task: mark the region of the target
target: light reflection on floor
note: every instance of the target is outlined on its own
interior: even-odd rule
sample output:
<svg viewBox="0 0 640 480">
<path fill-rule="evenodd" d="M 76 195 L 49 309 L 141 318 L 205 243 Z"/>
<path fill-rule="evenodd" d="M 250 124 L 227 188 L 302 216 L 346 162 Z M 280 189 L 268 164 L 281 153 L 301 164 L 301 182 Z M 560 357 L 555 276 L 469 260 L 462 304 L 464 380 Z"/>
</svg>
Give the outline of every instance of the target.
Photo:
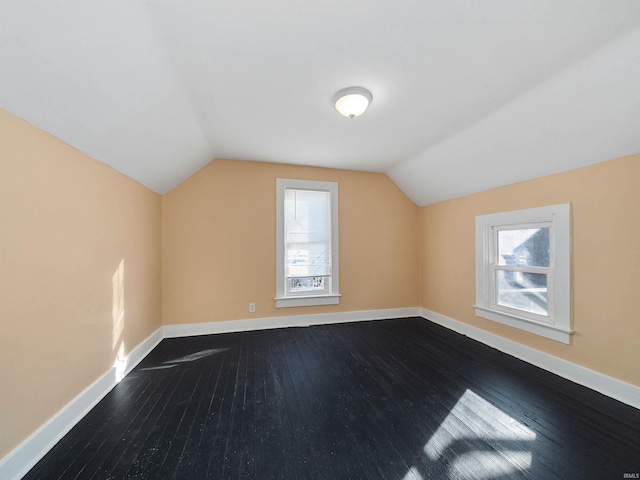
<svg viewBox="0 0 640 480">
<path fill-rule="evenodd" d="M 526 448 L 527 443 L 536 440 L 536 434 L 527 427 L 509 416 L 471 390 L 466 390 L 433 435 L 422 449 L 430 462 L 445 462 L 448 466 L 448 478 L 471 478 L 484 480 L 500 477 L 529 469 L 533 459 L 532 453 Z M 417 467 L 411 467 L 402 480 L 425 480 Z"/>
<path fill-rule="evenodd" d="M 210 349 L 204 350 L 175 359 L 163 362 L 163 365 L 151 367 L 143 368 L 139 369 L 142 371 L 147 371 L 167 369 L 176 367 L 178 364 L 192 362 L 226 351 L 229 348 L 216 348 L 214 349 Z"/>
</svg>

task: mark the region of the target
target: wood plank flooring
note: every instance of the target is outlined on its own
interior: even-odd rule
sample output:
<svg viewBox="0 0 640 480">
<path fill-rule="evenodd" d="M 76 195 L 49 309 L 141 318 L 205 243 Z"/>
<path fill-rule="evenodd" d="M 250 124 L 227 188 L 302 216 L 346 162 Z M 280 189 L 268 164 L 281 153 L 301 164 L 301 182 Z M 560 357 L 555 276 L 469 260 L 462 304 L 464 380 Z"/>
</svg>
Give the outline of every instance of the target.
<svg viewBox="0 0 640 480">
<path fill-rule="evenodd" d="M 617 479 L 640 472 L 640 411 L 563 379 L 420 318 L 403 319 L 260 331 L 164 340 L 27 474 L 25 479 L 388 479 L 397 480 L 452 479 Z"/>
</svg>

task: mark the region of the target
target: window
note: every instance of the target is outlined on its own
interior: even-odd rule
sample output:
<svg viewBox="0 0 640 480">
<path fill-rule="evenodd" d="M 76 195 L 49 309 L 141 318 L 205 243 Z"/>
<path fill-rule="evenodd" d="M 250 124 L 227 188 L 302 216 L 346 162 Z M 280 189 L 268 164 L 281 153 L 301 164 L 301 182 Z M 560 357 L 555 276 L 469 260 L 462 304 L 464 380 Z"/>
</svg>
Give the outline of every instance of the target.
<svg viewBox="0 0 640 480">
<path fill-rule="evenodd" d="M 282 179 L 277 179 L 277 238 L 276 307 L 285 307 L 339 304 L 338 251 L 338 183 Z"/>
<path fill-rule="evenodd" d="M 538 208 L 485 215 L 476 217 L 476 315 L 485 318 L 568 344 L 572 333 L 571 325 L 570 258 L 571 243 L 570 226 L 570 204 L 564 204 Z"/>
</svg>

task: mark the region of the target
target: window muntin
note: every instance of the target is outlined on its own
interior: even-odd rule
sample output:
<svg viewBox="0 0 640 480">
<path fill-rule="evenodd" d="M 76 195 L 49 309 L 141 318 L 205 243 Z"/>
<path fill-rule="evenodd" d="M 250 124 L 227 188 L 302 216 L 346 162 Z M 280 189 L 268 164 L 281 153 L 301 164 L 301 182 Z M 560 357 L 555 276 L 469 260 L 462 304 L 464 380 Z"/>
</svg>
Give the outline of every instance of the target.
<svg viewBox="0 0 640 480">
<path fill-rule="evenodd" d="M 338 252 L 338 183 L 283 179 L 277 179 L 277 236 L 276 307 L 335 304 L 339 303 Z"/>
<path fill-rule="evenodd" d="M 570 251 L 570 204 L 563 204 L 544 207 L 485 215 L 476 217 L 476 315 L 569 344 L 571 332 Z"/>
</svg>

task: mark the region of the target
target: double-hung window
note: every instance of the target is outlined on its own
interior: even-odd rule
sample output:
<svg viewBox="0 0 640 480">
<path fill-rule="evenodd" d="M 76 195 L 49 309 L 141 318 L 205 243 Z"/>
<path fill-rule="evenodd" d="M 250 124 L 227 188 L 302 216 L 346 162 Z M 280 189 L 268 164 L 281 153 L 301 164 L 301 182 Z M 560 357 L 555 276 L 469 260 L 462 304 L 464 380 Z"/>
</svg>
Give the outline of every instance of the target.
<svg viewBox="0 0 640 480">
<path fill-rule="evenodd" d="M 476 217 L 476 315 L 568 344 L 571 332 L 570 249 L 571 240 L 570 229 L 570 204 L 563 204 L 544 207 L 486 215 Z"/>
<path fill-rule="evenodd" d="M 276 221 L 277 235 L 276 307 L 285 307 L 335 304 L 339 303 L 338 252 L 338 183 L 282 179 L 277 179 L 276 185 L 277 215 Z"/>
</svg>

